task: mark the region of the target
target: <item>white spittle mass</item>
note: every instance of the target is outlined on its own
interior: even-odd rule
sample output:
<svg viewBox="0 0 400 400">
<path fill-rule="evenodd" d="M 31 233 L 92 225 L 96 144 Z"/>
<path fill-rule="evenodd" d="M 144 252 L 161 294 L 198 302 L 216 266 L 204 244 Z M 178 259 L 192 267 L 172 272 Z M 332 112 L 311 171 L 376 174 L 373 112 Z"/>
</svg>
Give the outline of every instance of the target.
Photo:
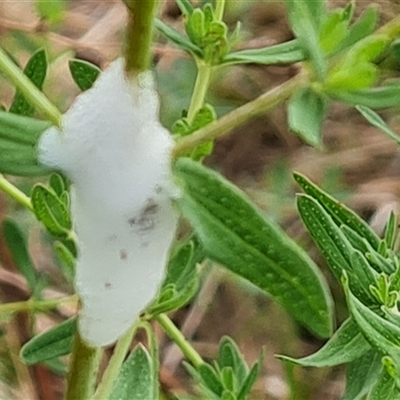
<svg viewBox="0 0 400 400">
<path fill-rule="evenodd" d="M 113 343 L 129 328 L 140 313 L 154 297 L 161 282 L 177 223 L 177 216 L 172 207 L 171 198 L 178 194 L 170 176 L 170 158 L 173 141 L 168 131 L 163 128 L 158 121 L 158 97 L 153 85 L 153 79 L 150 72 L 141 73 L 135 80 L 128 81 L 124 74 L 124 61 L 120 59 L 114 62 L 98 79 L 92 88 L 78 96 L 70 109 L 66 112 L 60 129 L 52 127 L 42 135 L 39 146 L 39 160 L 46 166 L 61 170 L 69 177 L 73 184 L 72 195 L 72 213 L 79 246 L 76 275 L 76 287 L 82 301 L 79 322 L 80 334 L 93 346 L 103 346 Z"/>
</svg>

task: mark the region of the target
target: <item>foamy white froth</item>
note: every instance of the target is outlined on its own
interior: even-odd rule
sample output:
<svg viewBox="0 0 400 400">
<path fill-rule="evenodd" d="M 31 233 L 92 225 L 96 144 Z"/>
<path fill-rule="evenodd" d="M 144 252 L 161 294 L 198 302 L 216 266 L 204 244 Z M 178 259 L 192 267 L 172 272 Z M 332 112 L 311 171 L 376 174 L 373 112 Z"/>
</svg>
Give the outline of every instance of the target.
<svg viewBox="0 0 400 400">
<path fill-rule="evenodd" d="M 171 198 L 178 194 L 170 176 L 170 158 L 173 142 L 168 131 L 163 128 L 158 121 L 158 96 L 154 88 L 151 72 L 142 73 L 133 81 L 128 81 L 124 75 L 124 61 L 119 59 L 100 75 L 92 88 L 78 96 L 64 117 L 61 129 L 52 127 L 42 135 L 39 146 L 39 161 L 49 167 L 62 170 L 72 181 L 72 214 L 79 245 L 75 285 L 83 303 L 79 318 L 79 328 L 82 336 L 92 345 L 103 346 L 113 343 L 130 327 L 139 314 L 154 297 L 161 282 L 177 223 L 177 216 L 172 207 Z"/>
</svg>

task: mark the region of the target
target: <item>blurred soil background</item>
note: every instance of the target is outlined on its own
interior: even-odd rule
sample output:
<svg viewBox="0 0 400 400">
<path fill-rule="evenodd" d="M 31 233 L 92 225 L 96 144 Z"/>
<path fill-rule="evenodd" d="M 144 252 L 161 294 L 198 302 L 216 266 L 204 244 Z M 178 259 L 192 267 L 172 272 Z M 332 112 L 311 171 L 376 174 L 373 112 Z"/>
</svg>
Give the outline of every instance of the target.
<svg viewBox="0 0 400 400">
<path fill-rule="evenodd" d="M 355 110 L 335 103 L 324 125 L 325 151 L 317 151 L 304 144 L 287 129 L 285 107 L 279 107 L 261 117 L 251 121 L 217 142 L 214 153 L 205 161 L 246 191 L 263 210 L 309 251 L 326 275 L 336 299 L 337 324 L 347 317 L 342 291 L 328 274 L 319 253 L 305 232 L 295 210 L 295 194 L 297 189 L 291 177 L 292 170 L 302 172 L 338 198 L 351 206 L 380 232 L 391 210 L 400 211 L 400 157 L 396 145 L 375 129 L 369 126 Z M 289 368 L 274 358 L 274 354 L 305 356 L 319 349 L 325 343 L 297 325 L 283 310 L 252 286 L 217 266 L 208 265 L 201 290 L 193 303 L 171 316 L 204 358 L 214 357 L 221 335 L 230 335 L 239 345 L 249 364 L 253 363 L 264 348 L 265 359 L 262 371 L 251 398 L 270 400 L 340 400 L 344 385 L 344 368 L 314 369 Z M 23 66 L 35 50 L 45 46 L 52 66 L 43 91 L 65 112 L 78 92 L 68 71 L 68 60 L 75 57 L 92 62 L 103 68 L 121 54 L 126 14 L 121 1 L 65 0 L 63 10 L 50 11 L 50 22 L 39 17 L 34 0 L 12 1 L 1 0 L 0 5 L 0 44 Z M 56 374 L 44 365 L 28 368 L 18 361 L 18 349 L 29 337 L 32 320 L 22 313 L 17 318 L 0 320 L 0 399 L 50 400 L 61 399 L 64 386 L 61 367 Z M 222 68 L 214 76 L 208 99 L 221 115 L 250 100 L 295 75 L 298 66 L 265 66 L 248 65 Z M 239 19 L 243 25 L 236 48 L 253 48 L 277 44 L 292 38 L 282 1 L 227 0 L 226 22 L 233 29 Z M 162 120 L 168 128 L 188 105 L 196 71 L 189 57 L 157 34 L 158 40 L 154 48 L 154 58 L 162 100 Z M 59 271 L 45 235 L 32 217 L 2 194 L 0 200 L 0 219 L 10 215 L 24 226 L 29 237 L 30 248 L 37 267 L 47 275 L 52 288 L 46 295 L 53 296 L 73 292 Z M 199 398 L 181 364 L 181 355 L 157 327 L 161 345 L 161 383 L 167 398 Z M 29 293 L 25 281 L 16 271 L 6 246 L 0 240 L 0 301 L 5 302 L 27 300 Z M 34 332 L 41 332 L 76 312 L 73 308 L 66 308 L 50 315 L 41 315 L 36 318 Z M 182 32 L 182 18 L 173 0 L 165 0 L 160 10 L 161 19 Z M 398 2 L 383 0 L 374 2 L 381 10 L 381 24 L 391 19 L 400 9 Z M 0 101 L 8 108 L 15 90 L 11 86 L 0 76 Z M 395 112 L 381 113 L 396 131 L 400 131 L 400 121 Z M 8 177 L 23 190 L 29 191 L 33 180 Z M 356 15 L 373 2 L 358 1 Z M 330 6 L 343 6 L 346 1 L 332 0 Z"/>
</svg>

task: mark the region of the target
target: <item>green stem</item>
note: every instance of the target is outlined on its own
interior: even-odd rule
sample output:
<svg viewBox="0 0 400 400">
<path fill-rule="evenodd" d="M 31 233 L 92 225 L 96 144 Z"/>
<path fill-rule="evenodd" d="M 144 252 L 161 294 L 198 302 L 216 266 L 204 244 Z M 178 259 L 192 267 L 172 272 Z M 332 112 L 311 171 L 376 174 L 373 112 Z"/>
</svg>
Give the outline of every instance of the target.
<svg viewBox="0 0 400 400">
<path fill-rule="evenodd" d="M 87 400 L 92 396 L 99 364 L 102 352 L 101 348 L 95 348 L 90 346 L 83 340 L 77 331 L 75 338 L 73 349 L 70 361 L 68 376 L 68 385 L 65 400 Z"/>
<path fill-rule="evenodd" d="M 212 71 L 213 73 L 213 66 L 207 63 L 200 59 L 196 59 L 198 71 L 195 84 L 192 95 L 187 117 L 189 122 L 192 123 L 196 114 L 203 106 L 210 82 Z M 215 9 L 215 20 L 220 21 L 222 20 L 225 6 L 225 0 L 216 0 Z"/>
<path fill-rule="evenodd" d="M 212 123 L 190 135 L 184 137 L 177 142 L 173 152 L 175 158 L 198 146 L 206 141 L 211 140 L 229 133 L 235 128 L 255 117 L 263 114 L 267 111 L 275 107 L 292 96 L 296 92 L 308 82 L 305 74 L 301 73 L 294 78 L 274 88 L 255 99 L 227 114 Z"/>
<path fill-rule="evenodd" d="M 25 97 L 31 104 L 35 106 L 37 110 L 49 119 L 54 125 L 59 126 L 61 125 L 61 120 L 62 116 L 60 112 L 49 100 L 30 80 L 11 60 L 5 52 L 0 47 L 0 70 L 8 77 L 11 82 Z"/>
<path fill-rule="evenodd" d="M 19 312 L 44 312 L 53 309 L 57 308 L 61 305 L 68 303 L 75 303 L 79 300 L 77 294 L 72 296 L 55 299 L 43 300 L 39 301 L 32 299 L 25 301 L 9 303 L 4 304 L 0 304 L 0 315 L 9 314 Z"/>
<path fill-rule="evenodd" d="M 113 388 L 113 386 L 120 371 L 123 362 L 131 344 L 133 338 L 138 326 L 139 325 L 135 324 L 129 330 L 117 343 L 114 350 L 113 354 L 103 375 L 101 382 L 91 400 L 99 400 L 108 399 Z"/>
<path fill-rule="evenodd" d="M 154 375 L 153 373 L 154 390 L 155 396 L 158 400 L 160 394 L 159 381 L 159 371 L 160 367 L 159 356 L 159 351 L 157 339 L 154 331 L 151 325 L 148 321 L 142 321 L 139 326 L 144 329 L 146 333 L 150 355 L 152 359 L 154 368 L 153 367 Z"/>
<path fill-rule="evenodd" d="M 32 211 L 33 211 L 33 207 L 30 198 L 21 191 L 7 180 L 1 173 L 0 175 L 0 190 L 7 194 L 11 197 L 18 203 Z"/>
<path fill-rule="evenodd" d="M 176 327 L 166 314 L 158 314 L 155 318 L 158 323 L 159 323 L 166 333 L 175 343 L 181 350 L 187 359 L 197 368 L 203 364 L 204 362 L 200 355 L 196 351 L 186 339 L 179 329 Z"/>
<path fill-rule="evenodd" d="M 194 88 L 189 108 L 187 117 L 190 123 L 192 123 L 197 112 L 202 108 L 209 85 L 212 71 L 212 67 L 201 60 L 197 60 L 198 71 Z"/>
<path fill-rule="evenodd" d="M 125 53 L 126 65 L 126 73 L 135 75 L 146 70 L 150 69 L 151 59 L 151 48 L 153 33 L 153 20 L 158 0 L 124 0 L 129 10 L 126 40 L 126 49 Z"/>
</svg>

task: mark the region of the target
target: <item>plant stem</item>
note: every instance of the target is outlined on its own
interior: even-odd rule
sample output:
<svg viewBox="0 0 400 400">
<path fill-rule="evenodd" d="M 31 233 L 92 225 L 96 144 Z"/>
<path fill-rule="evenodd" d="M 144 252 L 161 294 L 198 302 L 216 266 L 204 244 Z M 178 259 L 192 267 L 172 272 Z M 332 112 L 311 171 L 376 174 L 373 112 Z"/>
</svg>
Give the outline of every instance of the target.
<svg viewBox="0 0 400 400">
<path fill-rule="evenodd" d="M 21 191 L 15 186 L 8 181 L 1 173 L 0 175 L 0 190 L 7 194 L 11 197 L 18 203 L 27 208 L 31 211 L 33 211 L 33 207 L 30 198 Z"/>
<path fill-rule="evenodd" d="M 125 358 L 131 344 L 134 335 L 137 329 L 138 325 L 134 324 L 125 335 L 121 337 L 118 341 L 115 347 L 113 354 L 103 375 L 101 382 L 91 400 L 99 400 L 108 399 L 113 388 L 113 386 L 120 371 L 121 366 Z"/>
<path fill-rule="evenodd" d="M 146 70 L 150 69 L 151 59 L 151 48 L 153 32 L 153 20 L 158 0 L 124 0 L 129 10 L 129 16 L 127 28 L 125 57 L 126 61 L 126 73 L 135 75 Z"/>
<path fill-rule="evenodd" d="M 0 70 L 8 77 L 11 82 L 25 97 L 31 104 L 35 106 L 37 110 L 49 119 L 54 125 L 59 126 L 61 125 L 61 120 L 62 116 L 60 112 L 49 100 L 30 80 L 21 70 L 18 66 L 14 64 L 5 52 L 0 47 Z"/>
<path fill-rule="evenodd" d="M 160 314 L 154 317 L 162 327 L 166 333 L 176 344 L 180 348 L 182 352 L 188 360 L 192 363 L 195 368 L 197 368 L 203 364 L 204 362 L 200 355 L 196 351 L 186 339 L 179 329 L 176 327 L 166 314 Z"/>
<path fill-rule="evenodd" d="M 195 84 L 189 107 L 187 116 L 189 123 L 192 123 L 196 114 L 202 107 L 204 103 L 206 94 L 208 90 L 212 73 L 214 68 L 209 64 L 200 59 L 195 59 L 197 65 L 198 71 L 196 78 Z M 215 9 L 215 20 L 220 21 L 222 20 L 225 6 L 225 0 L 216 0 Z"/>
<path fill-rule="evenodd" d="M 39 301 L 32 299 L 25 301 L 9 303 L 4 304 L 0 304 L 0 315 L 9 314 L 19 312 L 42 312 L 57 308 L 62 304 L 78 302 L 78 298 L 77 294 L 72 296 L 55 299 L 43 300 Z"/>
<path fill-rule="evenodd" d="M 196 114 L 201 108 L 203 106 L 205 97 L 208 89 L 212 71 L 213 67 L 205 63 L 201 60 L 198 60 L 197 63 L 198 71 L 194 88 L 189 108 L 187 117 L 190 123 L 192 123 Z"/>
<path fill-rule="evenodd" d="M 303 73 L 300 74 L 288 81 L 274 88 L 242 106 L 229 113 L 212 123 L 190 135 L 184 137 L 176 143 L 173 153 L 175 158 L 198 146 L 207 140 L 211 140 L 229 133 L 235 128 L 249 120 L 264 113 L 269 110 L 275 107 L 286 100 L 307 83 L 306 75 Z"/>
<path fill-rule="evenodd" d="M 102 351 L 101 348 L 95 348 L 90 346 L 83 340 L 77 331 L 75 338 L 73 349 L 70 361 L 68 376 L 68 385 L 65 400 L 87 400 L 93 395 L 95 380 Z"/>
</svg>

